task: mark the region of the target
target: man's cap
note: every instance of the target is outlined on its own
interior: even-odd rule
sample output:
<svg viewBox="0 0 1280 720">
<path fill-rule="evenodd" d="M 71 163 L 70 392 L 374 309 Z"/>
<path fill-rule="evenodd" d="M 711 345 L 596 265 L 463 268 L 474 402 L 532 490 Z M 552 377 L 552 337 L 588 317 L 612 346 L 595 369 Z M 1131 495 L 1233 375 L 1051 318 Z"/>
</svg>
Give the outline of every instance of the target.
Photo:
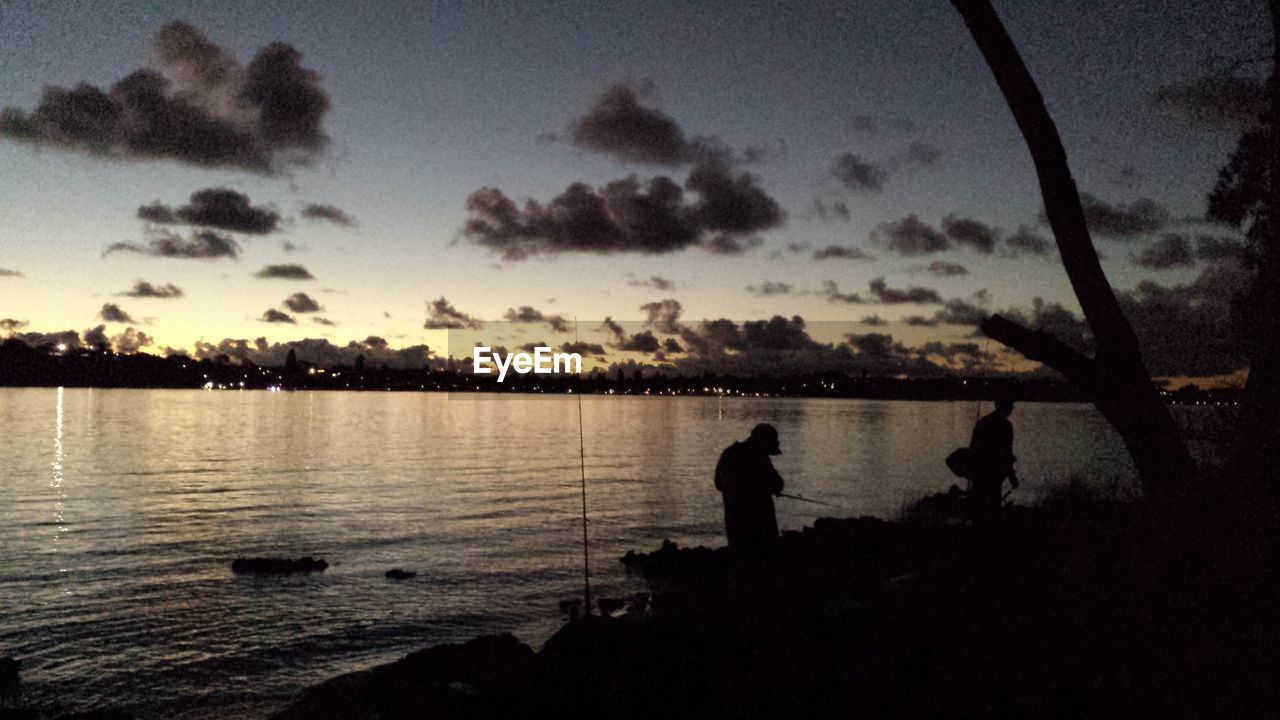
<svg viewBox="0 0 1280 720">
<path fill-rule="evenodd" d="M 774 455 L 781 454 L 779 436 L 777 429 L 772 425 L 768 423 L 760 423 L 753 428 L 750 435 L 751 439 L 764 447 L 769 454 Z"/>
</svg>

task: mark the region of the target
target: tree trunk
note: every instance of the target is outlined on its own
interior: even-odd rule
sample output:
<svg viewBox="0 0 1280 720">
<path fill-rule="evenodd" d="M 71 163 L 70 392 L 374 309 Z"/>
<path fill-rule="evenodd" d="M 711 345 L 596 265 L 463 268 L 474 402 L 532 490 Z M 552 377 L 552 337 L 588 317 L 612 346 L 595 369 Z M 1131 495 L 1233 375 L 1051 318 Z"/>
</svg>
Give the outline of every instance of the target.
<svg viewBox="0 0 1280 720">
<path fill-rule="evenodd" d="M 1196 474 L 1194 463 L 1141 358 L 1137 339 L 1102 269 L 1086 224 L 1084 213 L 1059 135 L 1034 81 L 989 0 L 952 0 L 987 62 L 1026 141 L 1036 169 L 1046 213 L 1070 281 L 1097 344 L 1096 358 L 1069 356 L 1039 334 L 997 316 L 983 324 L 983 331 L 994 339 L 1061 372 L 1087 389 L 1095 404 L 1122 437 L 1138 471 L 1146 495 L 1157 498 L 1183 490 Z"/>
</svg>

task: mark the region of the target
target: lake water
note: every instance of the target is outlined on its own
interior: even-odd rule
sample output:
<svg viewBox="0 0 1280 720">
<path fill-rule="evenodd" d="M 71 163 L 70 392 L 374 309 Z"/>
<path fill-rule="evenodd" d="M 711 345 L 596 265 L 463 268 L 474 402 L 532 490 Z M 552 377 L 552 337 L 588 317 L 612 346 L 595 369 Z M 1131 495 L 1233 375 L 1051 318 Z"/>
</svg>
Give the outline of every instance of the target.
<svg viewBox="0 0 1280 720">
<path fill-rule="evenodd" d="M 483 396 L 395 393 L 294 393 L 0 388 L 0 654 L 23 659 L 24 702 L 78 708 L 106 704 L 137 711 L 142 718 L 264 716 L 323 678 L 392 660 L 423 646 L 507 629 L 537 646 L 559 626 L 558 600 L 580 596 L 581 566 L 578 406 L 573 396 Z M 791 491 L 851 509 L 840 510 L 778 500 L 781 527 L 798 530 L 819 515 L 896 515 L 903 502 L 948 487 L 954 480 L 942 463 L 949 451 L 968 442 L 975 404 L 807 399 L 591 397 L 582 398 L 593 574 L 598 596 L 637 590 L 616 559 L 628 549 L 653 549 L 667 536 L 683 544 L 722 545 L 720 504 L 710 476 L 720 450 L 764 420 L 779 427 L 784 453 L 775 460 Z M 1091 406 L 1024 404 L 1013 415 L 1025 503 L 1076 476 L 1111 494 L 1134 494 L 1133 471 L 1118 440 Z M 234 576 L 228 563 L 237 555 L 322 556 L 332 564 L 324 574 L 283 578 Z M 393 566 L 418 571 L 417 579 L 396 583 L 382 577 Z"/>
</svg>

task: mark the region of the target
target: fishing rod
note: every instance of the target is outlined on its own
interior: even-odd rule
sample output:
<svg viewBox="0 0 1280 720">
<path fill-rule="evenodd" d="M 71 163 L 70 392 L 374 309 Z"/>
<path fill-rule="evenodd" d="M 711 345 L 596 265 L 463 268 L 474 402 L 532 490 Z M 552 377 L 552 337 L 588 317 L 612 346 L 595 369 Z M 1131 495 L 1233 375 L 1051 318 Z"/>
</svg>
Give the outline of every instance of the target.
<svg viewBox="0 0 1280 720">
<path fill-rule="evenodd" d="M 591 598 L 589 567 L 589 548 L 585 465 L 585 436 L 583 418 L 581 385 L 577 394 L 577 406 L 579 426 L 582 518 L 583 546 L 584 596 L 586 614 L 590 616 L 592 607 Z M 578 323 L 575 315 L 574 322 L 575 346 L 578 342 Z"/>
<path fill-rule="evenodd" d="M 855 511 L 853 508 L 808 498 L 799 495 L 784 493 L 778 493 L 778 497 L 782 497 L 824 506 L 847 511 Z"/>
</svg>

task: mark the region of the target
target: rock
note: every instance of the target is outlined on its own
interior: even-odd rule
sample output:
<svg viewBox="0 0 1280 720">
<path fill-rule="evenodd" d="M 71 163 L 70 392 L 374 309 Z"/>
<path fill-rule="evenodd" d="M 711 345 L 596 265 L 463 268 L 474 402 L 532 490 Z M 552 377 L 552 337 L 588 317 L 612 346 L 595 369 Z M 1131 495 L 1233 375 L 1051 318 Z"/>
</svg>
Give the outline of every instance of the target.
<svg viewBox="0 0 1280 720">
<path fill-rule="evenodd" d="M 0 696 L 6 695 L 17 689 L 20 681 L 19 674 L 21 666 L 21 661 L 11 657 L 0 658 Z"/>
<path fill-rule="evenodd" d="M 399 568 L 395 568 L 387 571 L 384 575 L 387 579 L 396 580 L 404 580 L 413 578 L 417 576 L 417 571 L 407 571 Z"/>
<path fill-rule="evenodd" d="M 258 558 L 237 558 L 232 563 L 231 568 L 234 573 L 259 574 L 285 574 L 315 572 L 322 572 L 328 567 L 328 563 L 322 559 L 315 559 L 308 556 L 297 559 L 257 557 Z"/>
</svg>

